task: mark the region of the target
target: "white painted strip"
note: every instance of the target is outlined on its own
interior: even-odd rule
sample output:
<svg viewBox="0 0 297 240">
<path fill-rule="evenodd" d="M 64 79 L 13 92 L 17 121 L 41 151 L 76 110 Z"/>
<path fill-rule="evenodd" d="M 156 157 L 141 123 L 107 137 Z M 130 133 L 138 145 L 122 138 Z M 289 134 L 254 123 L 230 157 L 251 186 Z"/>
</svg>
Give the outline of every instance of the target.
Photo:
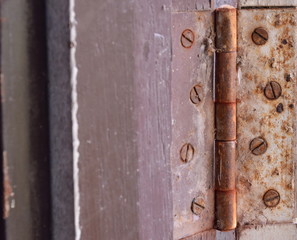
<svg viewBox="0 0 297 240">
<path fill-rule="evenodd" d="M 78 150 L 80 142 L 79 143 L 78 130 L 79 126 L 77 116 L 78 107 L 77 90 L 77 78 L 78 68 L 77 68 L 75 55 L 76 51 L 76 35 L 77 37 L 76 27 L 77 21 L 76 23 L 75 8 L 75 0 L 70 0 L 69 4 L 70 8 L 70 39 L 71 43 L 70 56 L 71 78 L 72 96 L 72 126 L 73 148 L 73 168 L 74 190 L 74 202 L 75 224 L 75 240 L 81 240 L 81 228 L 79 220 L 80 220 L 80 202 L 79 179 L 79 169 L 78 165 L 79 159 L 79 152 Z"/>
</svg>

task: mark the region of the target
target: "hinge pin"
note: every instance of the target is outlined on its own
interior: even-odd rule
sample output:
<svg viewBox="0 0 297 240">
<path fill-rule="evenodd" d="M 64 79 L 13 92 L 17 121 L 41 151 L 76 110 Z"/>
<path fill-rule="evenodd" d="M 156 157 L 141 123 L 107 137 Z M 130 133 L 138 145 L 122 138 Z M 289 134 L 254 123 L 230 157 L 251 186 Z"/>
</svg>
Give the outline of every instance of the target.
<svg viewBox="0 0 297 240">
<path fill-rule="evenodd" d="M 236 191 L 235 180 L 236 158 L 236 70 L 237 43 L 236 14 L 236 9 L 230 6 L 224 6 L 216 10 L 216 45 L 215 86 L 215 112 L 216 118 L 215 122 L 216 126 L 215 155 L 215 225 L 216 229 L 223 231 L 231 230 L 236 228 Z"/>
</svg>

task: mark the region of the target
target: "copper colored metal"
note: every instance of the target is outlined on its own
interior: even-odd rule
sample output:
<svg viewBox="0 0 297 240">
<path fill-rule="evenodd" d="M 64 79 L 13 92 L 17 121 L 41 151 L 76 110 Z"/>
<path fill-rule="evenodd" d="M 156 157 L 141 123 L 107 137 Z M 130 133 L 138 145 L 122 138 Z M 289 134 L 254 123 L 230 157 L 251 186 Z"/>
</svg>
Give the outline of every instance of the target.
<svg viewBox="0 0 297 240">
<path fill-rule="evenodd" d="M 254 138 L 250 143 L 250 148 L 251 152 L 255 155 L 260 155 L 265 153 L 267 149 L 267 145 L 268 145 L 265 139 L 261 137 L 256 137 L 258 138 Z"/>
<path fill-rule="evenodd" d="M 236 76 L 237 38 L 236 8 L 225 6 L 216 10 L 216 48 L 215 93 L 215 115 L 216 131 L 215 154 L 215 207 L 216 211 L 215 218 L 215 228 L 221 231 L 227 231 L 236 228 L 236 188 L 235 184 L 236 158 Z"/>
<path fill-rule="evenodd" d="M 187 29 L 182 32 L 180 42 L 181 40 L 181 45 L 185 48 L 189 48 L 193 45 L 195 37 L 193 31 L 189 29 Z"/>
<path fill-rule="evenodd" d="M 252 39 L 255 44 L 260 45 L 264 45 L 268 40 L 268 35 L 267 31 L 263 28 L 259 27 L 260 28 L 256 28 L 253 32 L 252 35 Z"/>
<path fill-rule="evenodd" d="M 217 9 L 216 10 L 216 48 L 217 48 L 219 52 L 225 52 L 236 51 L 237 47 L 237 23 L 236 19 L 237 17 L 236 8 L 232 7 L 225 6 Z"/>
<path fill-rule="evenodd" d="M 216 190 L 215 195 L 215 200 L 216 204 L 215 207 L 215 218 L 216 216 L 215 224 L 215 228 L 218 230 L 223 231 L 227 231 L 232 230 L 236 228 L 237 217 L 236 216 L 236 192 L 235 190 L 227 191 L 222 191 Z"/>
<path fill-rule="evenodd" d="M 225 103 L 235 103 L 236 101 L 236 79 L 237 75 L 235 69 L 236 71 L 236 52 L 231 52 L 229 53 L 216 53 L 216 64 L 215 73 L 216 79 L 215 98 L 217 102 Z"/>
<path fill-rule="evenodd" d="M 270 100 L 274 100 L 280 97 L 282 93 L 282 89 L 279 83 L 274 81 L 270 81 L 269 84 L 268 82 L 264 90 L 264 92 L 265 96 Z"/>
<path fill-rule="evenodd" d="M 236 143 L 233 141 L 228 142 L 224 142 L 216 141 L 215 146 L 215 155 L 216 153 L 215 159 L 216 163 L 215 164 L 215 189 L 223 191 L 234 190 L 235 188 L 235 180 L 236 158 Z"/>
<path fill-rule="evenodd" d="M 279 204 L 280 200 L 280 195 L 276 190 L 272 189 L 269 190 L 264 194 L 263 199 L 264 204 L 268 207 L 275 207 Z"/>
<path fill-rule="evenodd" d="M 220 140 L 227 141 L 236 140 L 236 103 L 220 103 L 216 102 L 215 108 L 216 112 L 216 140 Z"/>
<path fill-rule="evenodd" d="M 189 143 L 187 143 L 183 145 L 180 151 L 180 157 L 181 161 L 185 162 L 186 163 L 192 160 L 194 155 L 194 147 Z"/>
<path fill-rule="evenodd" d="M 201 214 L 205 208 L 205 200 L 201 197 L 197 197 L 193 199 L 191 206 L 191 211 L 196 215 L 201 215 Z"/>
<path fill-rule="evenodd" d="M 193 87 L 190 92 L 190 99 L 193 104 L 200 104 L 198 103 L 202 102 L 202 88 L 201 86 L 197 84 L 198 85 L 193 86 Z"/>
</svg>

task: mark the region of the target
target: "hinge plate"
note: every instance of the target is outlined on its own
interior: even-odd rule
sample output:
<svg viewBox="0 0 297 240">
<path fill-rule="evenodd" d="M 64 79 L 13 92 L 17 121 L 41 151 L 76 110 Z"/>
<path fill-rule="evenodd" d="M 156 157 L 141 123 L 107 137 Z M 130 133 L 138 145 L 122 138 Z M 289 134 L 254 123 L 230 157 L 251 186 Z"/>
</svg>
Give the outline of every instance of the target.
<svg viewBox="0 0 297 240">
<path fill-rule="evenodd" d="M 255 225 L 292 223 L 296 216 L 295 201 L 296 194 L 295 185 L 296 139 L 296 83 L 297 79 L 296 70 L 296 10 L 291 8 L 286 9 L 247 9 L 238 11 L 238 66 L 237 121 L 238 125 L 237 134 L 238 138 L 237 205 L 238 220 L 240 227 L 238 232 L 243 232 Z M 258 45 L 254 43 L 251 37 L 255 29 L 260 27 L 268 33 L 268 41 L 263 45 Z M 264 140 L 260 149 L 256 150 L 251 141 L 258 137 Z M 279 204 L 277 193 L 270 191 L 271 197 L 264 200 L 264 194 L 271 189 L 277 191 L 280 197 Z M 248 238 L 243 237 L 239 239 L 251 239 L 251 235 L 247 234 Z M 265 152 L 265 144 L 268 144 Z M 281 93 L 279 87 L 277 82 L 281 87 Z"/>
<path fill-rule="evenodd" d="M 214 115 L 212 89 L 213 57 L 212 41 L 213 37 L 213 16 L 210 10 L 201 12 L 172 13 L 172 51 L 173 56 L 172 63 L 172 131 L 171 162 L 173 193 L 174 239 L 180 239 L 187 236 L 213 228 L 214 218 L 214 198 L 212 177 L 214 128 L 213 123 Z M 191 160 L 191 153 L 188 154 L 188 162 L 181 161 L 181 153 L 185 155 L 182 148 L 186 144 L 191 144 L 194 150 L 194 154 Z M 193 45 L 186 40 L 182 43 L 186 46 L 182 47 L 181 36 L 186 29 L 192 31 L 194 38 Z M 191 207 L 193 199 L 197 199 L 199 205 L 195 210 L 197 215 L 192 212 Z M 194 96 L 196 94 L 193 88 L 196 84 L 199 98 Z M 191 33 L 185 32 L 188 38 L 192 37 Z M 190 102 L 191 95 L 194 102 L 197 100 L 197 104 Z"/>
</svg>

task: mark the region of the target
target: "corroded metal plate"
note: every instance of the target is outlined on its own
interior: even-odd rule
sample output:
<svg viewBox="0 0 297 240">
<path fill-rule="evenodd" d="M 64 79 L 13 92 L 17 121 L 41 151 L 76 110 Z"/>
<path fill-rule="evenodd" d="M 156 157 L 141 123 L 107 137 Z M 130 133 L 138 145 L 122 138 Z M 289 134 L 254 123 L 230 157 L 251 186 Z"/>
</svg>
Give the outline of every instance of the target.
<svg viewBox="0 0 297 240">
<path fill-rule="evenodd" d="M 296 9 L 261 9 L 239 10 L 238 15 L 238 92 L 237 96 L 238 122 L 238 172 L 237 185 L 238 219 L 241 230 L 244 226 L 269 224 L 292 223 L 296 216 L 295 203 L 295 173 L 296 151 L 296 64 Z M 274 81 L 280 84 L 282 89 L 281 96 L 274 100 L 267 99 L 264 94 L 264 89 L 269 81 Z M 268 148 L 264 154 L 254 155 L 250 149 L 250 143 L 255 137 L 260 137 L 266 140 Z M 280 195 L 279 204 L 275 207 L 267 207 L 263 201 L 263 196 L 268 189 L 275 189 Z M 268 32 L 268 41 L 263 45 L 256 45 L 251 38 L 253 30 L 260 27 Z M 255 238 L 242 238 L 246 240 Z"/>
<path fill-rule="evenodd" d="M 210 11 L 202 12 L 172 13 L 172 34 L 173 44 L 172 49 L 173 53 L 172 66 L 172 130 L 171 163 L 172 172 L 174 219 L 174 239 L 179 239 L 185 237 L 207 230 L 212 229 L 214 220 L 214 196 L 212 179 L 214 128 L 213 124 L 214 118 L 214 109 L 212 87 L 213 61 L 213 17 Z M 181 160 L 180 155 L 180 151 L 183 145 L 189 143 L 194 147 L 194 154 L 192 159 L 187 162 Z M 181 34 L 186 29 L 190 29 L 194 34 L 193 46 L 189 47 L 190 44 L 186 44 L 187 48 L 181 46 Z M 203 205 L 201 210 L 195 208 L 199 215 L 193 214 L 191 210 L 192 200 L 197 197 L 199 205 Z M 191 90 L 196 85 L 199 99 L 194 96 L 195 91 Z M 186 30 L 188 38 L 193 38 Z M 184 158 L 184 147 L 182 153 Z M 192 153 L 187 156 L 190 158 Z"/>
</svg>

